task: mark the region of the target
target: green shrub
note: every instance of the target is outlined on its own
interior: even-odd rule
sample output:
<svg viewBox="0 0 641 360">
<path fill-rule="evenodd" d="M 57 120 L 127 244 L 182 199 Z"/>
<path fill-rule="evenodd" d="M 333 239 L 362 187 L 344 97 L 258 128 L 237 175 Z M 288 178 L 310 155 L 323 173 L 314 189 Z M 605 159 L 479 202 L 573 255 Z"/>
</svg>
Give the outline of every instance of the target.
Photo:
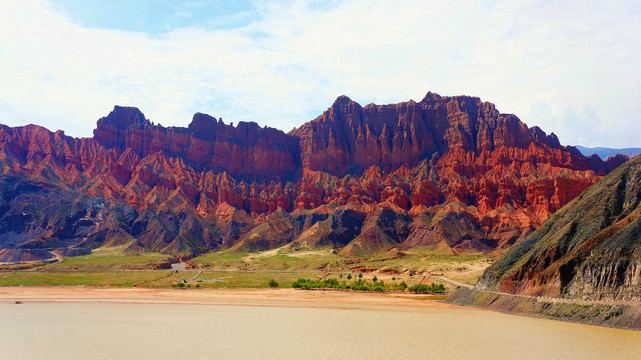
<svg viewBox="0 0 641 360">
<path fill-rule="evenodd" d="M 349 289 L 359 291 L 368 291 L 381 292 L 394 289 L 391 287 L 387 289 L 383 281 L 375 282 L 371 284 L 366 281 L 359 279 L 350 285 L 349 285 L 344 281 L 338 281 L 338 279 L 333 278 L 331 279 L 319 280 L 299 279 L 292 284 L 292 288 L 313 289 Z"/>
<path fill-rule="evenodd" d="M 339 282 L 337 279 L 326 279 L 322 282 L 329 287 L 334 287 L 338 286 Z"/>
<path fill-rule="evenodd" d="M 438 284 L 432 283 L 428 285 L 424 284 L 420 284 L 414 285 L 409 287 L 408 290 L 413 293 L 421 293 L 425 294 L 430 293 L 441 293 L 445 292 L 446 288 L 441 284 Z"/>
<path fill-rule="evenodd" d="M 273 288 L 277 288 L 279 287 L 279 283 L 275 280 L 274 279 L 270 279 L 268 283 L 269 285 L 269 287 Z"/>
</svg>

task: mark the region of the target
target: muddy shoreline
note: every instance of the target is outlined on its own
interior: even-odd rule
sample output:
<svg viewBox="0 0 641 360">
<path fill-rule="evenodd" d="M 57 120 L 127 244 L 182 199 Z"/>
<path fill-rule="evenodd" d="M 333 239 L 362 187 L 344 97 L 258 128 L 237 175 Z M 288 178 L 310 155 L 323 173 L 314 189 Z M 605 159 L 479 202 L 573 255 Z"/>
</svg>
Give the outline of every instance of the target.
<svg viewBox="0 0 641 360">
<path fill-rule="evenodd" d="M 15 287 L 0 287 L 0 302 L 9 303 L 52 302 L 87 302 L 110 303 L 165 304 L 226 305 L 257 306 L 344 308 L 356 309 L 363 308 L 371 309 L 380 306 L 396 306 L 400 308 L 461 308 L 458 306 L 431 299 L 427 296 L 422 296 L 414 294 L 379 294 L 324 290 L 310 291 L 291 289 L 157 289 L 135 288 L 104 288 L 84 286 L 32 286 L 25 287 L 17 286 Z"/>
<path fill-rule="evenodd" d="M 602 303 L 588 304 L 573 302 L 567 302 L 557 299 L 549 301 L 506 294 L 500 294 L 477 291 L 473 289 L 458 289 L 444 301 L 448 304 L 459 305 L 510 314 L 550 319 L 589 325 L 601 326 L 620 329 L 641 331 L 641 306 Z"/>
</svg>

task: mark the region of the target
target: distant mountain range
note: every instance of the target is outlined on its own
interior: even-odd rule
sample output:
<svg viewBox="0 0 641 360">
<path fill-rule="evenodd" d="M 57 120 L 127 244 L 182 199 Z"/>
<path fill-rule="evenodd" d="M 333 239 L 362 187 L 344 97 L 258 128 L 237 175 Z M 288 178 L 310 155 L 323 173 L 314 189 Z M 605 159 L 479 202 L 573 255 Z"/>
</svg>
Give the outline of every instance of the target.
<svg viewBox="0 0 641 360">
<path fill-rule="evenodd" d="M 137 108 L 116 106 L 109 115 L 98 120 L 93 138 L 74 138 L 33 125 L 18 127 L 0 126 L 0 247 L 1 262 L 50 256 L 51 249 L 61 249 L 66 253 L 83 253 L 96 247 L 122 245 L 132 252 L 152 250 L 186 258 L 213 250 L 254 251 L 286 246 L 291 249 L 332 248 L 346 256 L 367 256 L 394 248 L 426 247 L 441 252 L 490 251 L 508 246 L 525 238 L 551 215 L 624 161 L 624 157 L 603 161 L 595 157 L 587 158 L 574 148 L 561 146 L 556 136 L 525 125 L 515 115 L 499 113 L 493 104 L 468 96 L 444 97 L 429 92 L 420 102 L 363 106 L 341 95 L 325 113 L 289 133 L 244 122 L 232 127 L 209 115 L 197 113 L 187 128 L 153 125 Z"/>
<path fill-rule="evenodd" d="M 620 154 L 631 157 L 641 154 L 641 148 L 620 148 L 622 149 L 613 148 L 595 147 L 593 148 L 576 145 L 574 146 L 585 156 L 589 156 L 595 154 L 604 160 L 610 157 L 615 155 Z"/>
</svg>

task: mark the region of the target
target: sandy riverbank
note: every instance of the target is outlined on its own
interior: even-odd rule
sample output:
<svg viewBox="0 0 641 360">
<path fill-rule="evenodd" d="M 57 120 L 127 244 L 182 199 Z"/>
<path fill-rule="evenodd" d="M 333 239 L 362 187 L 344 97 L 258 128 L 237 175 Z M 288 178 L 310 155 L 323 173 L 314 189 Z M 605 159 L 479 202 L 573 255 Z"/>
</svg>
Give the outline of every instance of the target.
<svg viewBox="0 0 641 360">
<path fill-rule="evenodd" d="M 371 309 L 380 306 L 451 308 L 460 308 L 462 307 L 431 300 L 426 296 L 403 294 L 380 294 L 340 291 L 312 291 L 289 289 L 191 289 L 184 290 L 174 289 L 113 288 L 79 287 L 71 286 L 44 286 L 40 287 L 0 287 L 0 302 L 18 303 L 37 302 L 81 302 L 158 304 L 236 305 L 255 306 L 300 307 L 335 308 L 364 308 Z"/>
</svg>

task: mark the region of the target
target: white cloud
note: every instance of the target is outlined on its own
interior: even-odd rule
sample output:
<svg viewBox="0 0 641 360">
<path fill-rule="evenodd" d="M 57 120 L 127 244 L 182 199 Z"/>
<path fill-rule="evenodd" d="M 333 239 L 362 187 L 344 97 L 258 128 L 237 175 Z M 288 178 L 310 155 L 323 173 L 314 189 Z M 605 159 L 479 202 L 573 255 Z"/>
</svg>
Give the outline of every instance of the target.
<svg viewBox="0 0 641 360">
<path fill-rule="evenodd" d="M 164 125 L 186 126 L 196 111 L 224 118 L 225 122 L 252 121 L 286 130 L 312 119 L 330 105 L 335 97 L 344 93 L 363 104 L 419 100 L 429 90 L 446 95 L 468 94 L 496 104 L 500 111 L 515 113 L 530 126 L 538 125 L 548 132 L 555 131 L 563 143 L 611 146 L 640 146 L 641 70 L 636 63 L 641 56 L 641 12 L 633 2 L 608 3 L 595 1 L 551 3 L 480 2 L 370 1 L 341 1 L 322 6 L 312 2 L 257 3 L 261 16 L 245 28 L 208 31 L 198 27 L 175 30 L 157 37 L 132 32 L 84 28 L 71 22 L 60 10 L 44 2 L 7 0 L 0 3 L 0 122 L 15 125 L 33 122 L 77 136 L 90 136 L 96 119 L 107 114 L 114 104 L 138 106 L 149 118 Z"/>
</svg>

